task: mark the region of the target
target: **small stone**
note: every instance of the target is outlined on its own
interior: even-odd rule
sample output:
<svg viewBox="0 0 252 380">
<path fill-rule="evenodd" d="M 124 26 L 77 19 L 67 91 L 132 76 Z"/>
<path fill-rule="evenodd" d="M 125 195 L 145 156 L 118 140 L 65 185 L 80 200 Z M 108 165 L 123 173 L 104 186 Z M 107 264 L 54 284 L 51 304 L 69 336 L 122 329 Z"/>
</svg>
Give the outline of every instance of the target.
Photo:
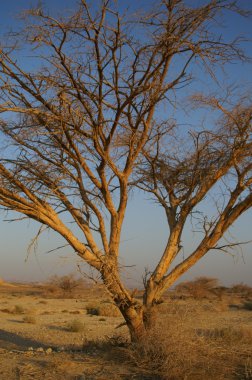
<svg viewBox="0 0 252 380">
<path fill-rule="evenodd" d="M 51 354 L 52 352 L 52 347 L 51 349 L 50 347 L 46 349 L 45 352 L 47 354 Z"/>
<path fill-rule="evenodd" d="M 33 347 L 28 347 L 27 351 L 28 350 L 29 351 L 33 351 L 34 350 Z"/>
<path fill-rule="evenodd" d="M 35 350 L 38 352 L 44 352 L 44 349 L 41 347 L 40 347 Z"/>
<path fill-rule="evenodd" d="M 66 349 L 64 348 L 66 347 L 62 346 L 57 348 L 57 352 L 62 352 Z"/>
<path fill-rule="evenodd" d="M 34 352 L 32 351 L 28 351 L 24 354 L 27 356 L 33 356 L 34 354 Z"/>
</svg>

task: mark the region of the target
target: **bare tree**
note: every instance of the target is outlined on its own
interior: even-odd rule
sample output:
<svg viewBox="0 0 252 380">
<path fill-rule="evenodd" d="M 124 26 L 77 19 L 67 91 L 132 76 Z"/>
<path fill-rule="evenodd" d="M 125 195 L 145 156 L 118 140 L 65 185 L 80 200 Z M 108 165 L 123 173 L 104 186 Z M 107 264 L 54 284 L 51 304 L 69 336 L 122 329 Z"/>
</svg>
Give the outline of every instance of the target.
<svg viewBox="0 0 252 380">
<path fill-rule="evenodd" d="M 80 257 L 99 272 L 105 285 L 126 321 L 133 339 L 139 339 L 149 325 L 151 315 L 163 292 L 183 273 L 210 249 L 215 247 L 217 242 L 234 220 L 251 205 L 249 154 L 251 150 L 249 136 L 251 117 L 249 110 L 238 106 L 231 111 L 224 108 L 216 101 L 198 96 L 196 101 L 209 102 L 224 113 L 223 131 L 212 131 L 191 135 L 194 143 L 187 155 L 171 155 L 168 149 L 160 149 L 163 141 L 168 139 L 171 128 L 168 114 L 166 123 L 159 123 L 158 117 L 159 105 L 166 102 L 172 115 L 172 98 L 179 89 L 193 82 L 190 74 L 194 64 L 199 63 L 213 76 L 215 67 L 244 57 L 236 40 L 228 43 L 211 31 L 210 26 L 221 11 L 233 11 L 241 13 L 235 1 L 211 0 L 202 7 L 189 7 L 181 0 L 162 0 L 153 11 L 128 16 L 120 14 L 113 1 L 103 0 L 97 8 L 82 0 L 72 16 L 56 19 L 41 9 L 33 9 L 26 13 L 27 25 L 23 31 L 14 35 L 15 42 L 0 48 L 0 91 L 1 131 L 6 149 L 2 150 L 0 162 L 0 205 L 6 210 L 16 211 L 58 232 Z M 165 209 L 170 229 L 167 246 L 155 271 L 146 279 L 143 303 L 135 299 L 120 279 L 118 260 L 122 227 L 128 200 L 129 189 L 135 185 L 154 194 Z M 194 208 L 219 179 L 231 172 L 238 180 L 237 185 L 230 193 L 229 201 L 215 222 L 205 225 L 205 236 L 196 251 L 168 274 L 170 265 L 179 251 L 181 234 L 186 220 Z M 25 50 L 34 51 L 30 63 L 22 63 L 20 46 L 23 41 Z M 247 195 L 240 201 L 243 189 Z"/>
<path fill-rule="evenodd" d="M 149 308 L 159 300 L 165 289 L 169 288 L 182 274 L 188 270 L 211 249 L 220 250 L 226 252 L 236 247 L 241 243 L 219 242 L 225 233 L 241 214 L 248 210 L 252 204 L 252 133 L 252 109 L 247 99 L 240 99 L 241 103 L 232 107 L 215 97 L 205 97 L 198 95 L 192 99 L 196 104 L 207 105 L 222 112 L 222 116 L 218 120 L 217 127 L 208 130 L 204 128 L 200 132 L 190 131 L 186 136 L 186 141 L 180 141 L 175 133 L 177 144 L 173 142 L 174 135 L 170 136 L 171 140 L 167 147 L 167 133 L 165 137 L 159 130 L 151 142 L 151 149 L 146 145 L 143 150 L 145 161 L 140 170 L 140 179 L 137 185 L 154 196 L 160 205 L 164 208 L 169 228 L 169 234 L 166 247 L 160 260 L 154 271 L 145 280 L 145 303 Z M 200 241 L 194 251 L 187 256 L 181 255 L 182 245 L 182 235 L 188 218 L 194 218 L 196 222 L 196 227 L 201 234 Z M 200 209 L 202 202 L 207 200 L 212 201 L 212 210 L 207 214 Z M 182 256 L 178 265 L 173 265 L 179 255 Z"/>
</svg>

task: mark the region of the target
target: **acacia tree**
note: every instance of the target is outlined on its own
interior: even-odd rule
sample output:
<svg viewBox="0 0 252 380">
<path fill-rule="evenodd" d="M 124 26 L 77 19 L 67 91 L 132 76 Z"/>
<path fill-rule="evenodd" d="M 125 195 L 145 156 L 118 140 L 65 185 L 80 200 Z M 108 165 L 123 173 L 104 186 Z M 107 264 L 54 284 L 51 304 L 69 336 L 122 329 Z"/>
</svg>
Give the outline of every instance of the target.
<svg viewBox="0 0 252 380">
<path fill-rule="evenodd" d="M 151 305 L 159 300 L 165 289 L 169 288 L 182 274 L 188 270 L 210 250 L 214 249 L 226 252 L 240 244 L 220 240 L 231 225 L 236 221 L 239 216 L 250 208 L 252 203 L 252 108 L 247 99 L 242 99 L 234 107 L 215 97 L 205 97 L 198 95 L 192 100 L 198 105 L 205 105 L 222 112 L 222 117 L 218 119 L 217 127 L 188 133 L 186 141 L 180 141 L 174 149 L 167 147 L 167 136 L 158 131 L 153 138 L 151 150 L 146 144 L 143 150 L 145 164 L 141 167 L 138 185 L 153 196 L 164 209 L 169 229 L 169 234 L 166 246 L 159 262 L 155 269 L 146 280 L 145 303 Z M 197 247 L 169 271 L 183 248 L 182 237 L 185 225 L 189 218 L 195 218 L 195 226 L 201 234 Z M 214 198 L 209 216 L 200 208 L 202 201 L 210 200 Z M 175 145 L 171 136 L 170 147 Z"/>
<path fill-rule="evenodd" d="M 192 134 L 193 143 L 181 153 L 175 153 L 170 144 L 170 131 L 178 128 L 168 122 L 174 110 L 172 100 L 178 90 L 193 83 L 190 73 L 196 63 L 213 73 L 213 69 L 230 61 L 244 58 L 237 41 L 227 43 L 210 29 L 218 14 L 224 11 L 241 12 L 234 1 L 212 0 L 200 7 L 191 7 L 181 0 L 162 0 L 153 11 L 136 13 L 132 16 L 120 14 L 113 1 L 105 0 L 95 7 L 82 0 L 77 6 L 77 10 L 68 17 L 54 18 L 42 9 L 33 9 L 26 13 L 27 25 L 22 32 L 13 35 L 15 42 L 0 48 L 0 89 L 1 132 L 4 139 L 0 162 L 0 204 L 4 210 L 16 211 L 59 233 L 82 259 L 101 274 L 101 278 L 124 317 L 133 339 L 139 339 L 148 327 L 156 305 L 167 288 L 210 249 L 214 248 L 224 233 L 240 214 L 251 206 L 250 153 L 251 114 L 248 108 L 238 105 L 231 111 L 215 99 L 207 99 L 199 95 L 196 100 L 220 109 L 224 115 L 219 129 Z M 152 193 L 165 209 L 169 226 L 167 246 L 155 270 L 146 278 L 143 302 L 137 301 L 121 281 L 118 262 L 121 234 L 130 189 L 136 186 Z M 170 266 L 180 251 L 182 233 L 186 220 L 196 206 L 219 180 L 230 174 L 238 181 L 230 191 L 226 205 L 213 222 L 204 224 L 205 234 L 198 248 L 183 262 L 169 272 Z M 24 43 L 24 51 L 31 50 L 35 56 L 22 62 L 20 43 Z M 161 104 L 167 102 L 166 121 L 161 123 L 158 116 Z"/>
</svg>

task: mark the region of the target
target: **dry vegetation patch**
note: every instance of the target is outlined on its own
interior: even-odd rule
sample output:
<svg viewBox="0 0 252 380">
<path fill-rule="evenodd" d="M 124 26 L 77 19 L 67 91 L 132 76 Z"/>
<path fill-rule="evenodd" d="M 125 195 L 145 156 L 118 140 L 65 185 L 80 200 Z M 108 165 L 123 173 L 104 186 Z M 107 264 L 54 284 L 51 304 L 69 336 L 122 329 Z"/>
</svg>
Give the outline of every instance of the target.
<svg viewBox="0 0 252 380">
<path fill-rule="evenodd" d="M 101 301 L 99 302 L 95 302 L 89 303 L 86 307 L 87 314 L 105 317 L 121 317 L 121 314 L 118 308 L 112 302 L 108 301 Z"/>
<path fill-rule="evenodd" d="M 102 379 L 131 380 L 156 380 L 160 379 L 177 380 L 185 379 L 190 380 L 251 380 L 252 344 L 252 326 L 251 311 L 242 306 L 237 309 L 228 309 L 229 305 L 234 296 L 230 289 L 225 292 L 226 309 L 221 307 L 223 300 L 215 296 L 205 297 L 204 293 L 197 292 L 195 297 L 188 294 L 180 299 L 177 290 L 166 295 L 162 304 L 158 305 L 157 312 L 158 317 L 156 326 L 140 343 L 130 344 L 126 326 L 116 329 L 123 320 L 115 305 L 102 293 L 94 290 L 82 293 L 82 297 L 76 298 L 61 295 L 54 298 L 44 294 L 44 288 L 24 287 L 21 293 L 10 287 L 8 292 L 0 294 L 5 308 L 0 311 L 0 346 L 6 349 L 4 356 L 0 354 L 0 379 L 16 380 L 12 371 L 19 366 L 14 360 L 14 354 L 8 354 L 9 350 L 16 349 L 21 352 L 19 361 L 27 360 L 36 370 L 36 380 L 49 379 L 54 370 L 53 380 L 60 380 L 64 379 L 75 380 L 84 374 L 94 380 Z M 239 305 L 243 305 L 250 300 L 237 294 L 235 296 Z M 43 375 L 38 369 L 37 360 L 46 360 Z M 57 365 L 65 359 L 68 363 L 66 370 Z M 29 372 L 28 367 L 20 368 L 23 378 Z M 49 356 L 44 353 L 49 346 L 53 351 Z M 44 352 L 37 352 L 37 347 L 44 347 Z M 29 346 L 33 346 L 34 351 L 28 351 Z M 5 372 L 6 367 L 12 367 L 9 372 Z M 12 293 L 18 295 L 12 298 Z"/>
</svg>

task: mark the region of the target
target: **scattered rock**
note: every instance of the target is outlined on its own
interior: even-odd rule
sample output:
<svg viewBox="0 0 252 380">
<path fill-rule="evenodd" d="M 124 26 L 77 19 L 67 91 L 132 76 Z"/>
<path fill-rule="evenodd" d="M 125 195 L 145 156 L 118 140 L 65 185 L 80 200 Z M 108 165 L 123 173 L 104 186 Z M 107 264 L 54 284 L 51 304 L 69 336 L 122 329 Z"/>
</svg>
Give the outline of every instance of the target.
<svg viewBox="0 0 252 380">
<path fill-rule="evenodd" d="M 33 347 L 28 347 L 27 351 L 28 350 L 29 351 L 33 351 L 34 350 Z"/>
<path fill-rule="evenodd" d="M 33 356 L 34 355 L 34 351 L 28 351 L 24 354 L 27 356 Z"/>
<path fill-rule="evenodd" d="M 53 350 L 52 351 L 52 347 L 51 349 L 50 347 L 46 349 L 45 352 L 47 354 L 51 354 Z"/>
<path fill-rule="evenodd" d="M 40 347 L 36 349 L 36 352 L 44 352 L 44 349 L 41 347 Z"/>
<path fill-rule="evenodd" d="M 61 352 L 65 351 L 65 347 L 63 346 L 57 348 L 57 352 Z"/>
</svg>

